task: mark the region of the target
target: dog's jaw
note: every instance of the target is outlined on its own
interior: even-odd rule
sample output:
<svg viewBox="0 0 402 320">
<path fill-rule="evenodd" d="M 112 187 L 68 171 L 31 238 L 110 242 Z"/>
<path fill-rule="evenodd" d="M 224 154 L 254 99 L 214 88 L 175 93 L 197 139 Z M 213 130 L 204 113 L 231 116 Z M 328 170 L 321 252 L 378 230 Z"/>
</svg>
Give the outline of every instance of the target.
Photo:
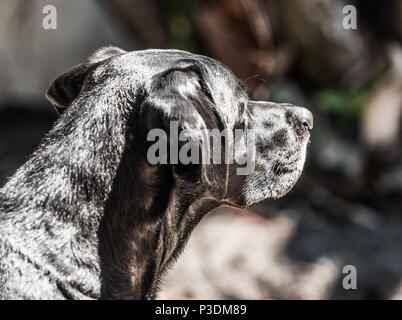
<svg viewBox="0 0 402 320">
<path fill-rule="evenodd" d="M 298 159 L 297 159 L 295 168 L 292 172 L 288 173 L 288 177 L 285 178 L 286 183 L 276 188 L 272 188 L 273 192 L 269 193 L 268 198 L 278 199 L 284 196 L 289 192 L 290 192 L 302 175 L 307 153 L 307 147 L 309 143 L 309 139 L 310 135 L 308 135 L 304 140 L 300 149 Z"/>
<path fill-rule="evenodd" d="M 278 199 L 284 196 L 289 192 L 290 192 L 300 178 L 302 174 L 307 152 L 308 140 L 308 135 L 301 144 L 300 148 L 294 153 L 297 157 L 294 166 L 291 171 L 279 174 L 280 175 L 274 173 L 275 169 L 271 167 L 271 170 L 265 171 L 260 171 L 259 168 L 263 165 L 258 165 L 258 161 L 254 172 L 247 176 L 245 186 L 243 190 L 244 200 L 239 204 L 244 207 L 249 207 L 266 199 Z M 266 166 L 265 162 L 263 166 Z"/>
</svg>

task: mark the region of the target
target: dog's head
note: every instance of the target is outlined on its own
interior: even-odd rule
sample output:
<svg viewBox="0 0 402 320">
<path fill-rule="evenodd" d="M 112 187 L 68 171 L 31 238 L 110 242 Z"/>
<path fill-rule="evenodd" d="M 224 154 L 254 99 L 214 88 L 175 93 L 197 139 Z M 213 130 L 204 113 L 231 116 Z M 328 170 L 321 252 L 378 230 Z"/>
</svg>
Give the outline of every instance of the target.
<svg viewBox="0 0 402 320">
<path fill-rule="evenodd" d="M 179 174 L 205 186 L 206 195 L 231 205 L 243 207 L 267 198 L 277 198 L 287 193 L 294 185 L 302 173 L 310 130 L 313 124 L 312 114 L 306 109 L 288 104 L 250 101 L 241 83 L 224 65 L 210 58 L 176 50 L 153 50 L 126 52 L 118 48 L 111 47 L 98 50 L 84 63 L 74 68 L 52 82 L 46 95 L 60 113 L 79 96 L 92 91 L 107 90 L 106 81 L 112 85 L 121 85 L 121 94 L 119 99 L 135 99 L 130 105 L 137 116 L 139 127 L 149 139 L 148 151 L 156 149 L 152 142 L 156 142 L 167 143 L 166 148 L 159 144 L 156 154 L 160 160 L 165 162 Z M 166 133 L 166 138 L 163 142 L 160 130 Z M 173 143 L 177 144 L 177 150 L 173 152 L 171 147 Z M 174 133 L 172 123 L 176 123 L 178 131 Z M 222 136 L 216 140 L 212 137 L 218 133 Z M 222 145 L 214 144 L 219 139 Z M 189 157 L 189 152 L 197 153 Z M 161 165 L 157 162 L 149 165 Z"/>
</svg>

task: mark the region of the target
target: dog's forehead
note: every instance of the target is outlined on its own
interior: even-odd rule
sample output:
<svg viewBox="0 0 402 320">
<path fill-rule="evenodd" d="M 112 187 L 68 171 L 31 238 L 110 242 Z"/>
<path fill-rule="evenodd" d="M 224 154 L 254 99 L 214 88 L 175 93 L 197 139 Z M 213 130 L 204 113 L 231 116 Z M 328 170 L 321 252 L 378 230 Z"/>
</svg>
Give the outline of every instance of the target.
<svg viewBox="0 0 402 320">
<path fill-rule="evenodd" d="M 162 74 L 169 69 L 187 67 L 193 63 L 196 63 L 203 66 L 205 80 L 221 114 L 225 118 L 228 125 L 235 122 L 235 114 L 237 115 L 240 103 L 248 99 L 247 94 L 241 83 L 225 65 L 218 61 L 208 57 L 191 53 L 186 51 L 176 50 L 148 49 L 149 50 L 133 51 L 119 56 L 109 62 L 115 70 L 127 71 L 120 74 L 134 75 L 145 83 L 152 81 L 153 77 L 158 74 Z"/>
<path fill-rule="evenodd" d="M 145 50 L 129 52 L 118 57 L 113 62 L 114 66 L 122 69 L 131 70 L 151 76 L 176 67 L 183 67 L 192 63 L 192 62 L 196 62 L 204 66 L 207 71 L 209 76 L 214 77 L 214 81 L 227 82 L 229 86 L 239 82 L 229 69 L 220 62 L 208 57 L 191 53 L 186 51 L 176 50 L 149 49 Z"/>
</svg>

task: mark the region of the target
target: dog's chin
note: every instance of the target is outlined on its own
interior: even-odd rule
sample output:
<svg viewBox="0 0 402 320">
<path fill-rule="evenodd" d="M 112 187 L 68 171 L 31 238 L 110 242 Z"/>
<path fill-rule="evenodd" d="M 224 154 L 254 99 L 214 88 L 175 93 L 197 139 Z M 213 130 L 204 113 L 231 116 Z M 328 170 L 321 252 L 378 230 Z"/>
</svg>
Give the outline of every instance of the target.
<svg viewBox="0 0 402 320">
<path fill-rule="evenodd" d="M 231 198 L 227 198 L 221 201 L 221 205 L 228 206 L 239 208 L 247 208 L 264 200 L 269 199 L 278 199 L 284 196 L 289 192 L 290 192 L 299 179 L 302 173 L 302 167 L 296 169 L 281 176 L 277 181 L 270 184 L 265 185 L 260 189 L 255 188 L 246 190 L 240 197 L 236 197 L 236 199 Z"/>
<path fill-rule="evenodd" d="M 299 158 L 295 164 L 291 166 L 293 168 L 286 173 L 280 176 L 278 180 L 277 185 L 271 189 L 272 191 L 268 193 L 267 198 L 277 199 L 281 198 L 291 191 L 292 189 L 300 178 L 302 174 L 304 166 L 305 160 L 306 148 L 302 148 L 303 152 L 300 154 Z"/>
<path fill-rule="evenodd" d="M 298 169 L 285 175 L 276 183 L 272 184 L 269 188 L 266 193 L 257 198 L 250 201 L 251 199 L 246 203 L 246 207 L 249 207 L 264 200 L 269 199 L 278 199 L 283 197 L 291 191 L 301 176 L 302 170 Z"/>
<path fill-rule="evenodd" d="M 256 179 L 250 183 L 250 187 L 246 189 L 241 200 L 237 202 L 237 206 L 242 207 L 249 207 L 266 199 L 278 199 L 284 196 L 291 191 L 301 176 L 303 170 L 305 157 L 303 153 L 296 164 L 282 166 L 285 172 L 276 173 L 272 170 L 264 177 L 269 177 L 267 182 L 264 186 L 260 177 L 265 175 L 257 172 L 252 180 Z"/>
<path fill-rule="evenodd" d="M 272 192 L 269 193 L 266 198 L 278 199 L 284 196 L 291 191 L 299 179 L 302 173 L 302 168 L 298 168 L 293 171 L 283 176 L 277 186 L 272 189 Z"/>
</svg>

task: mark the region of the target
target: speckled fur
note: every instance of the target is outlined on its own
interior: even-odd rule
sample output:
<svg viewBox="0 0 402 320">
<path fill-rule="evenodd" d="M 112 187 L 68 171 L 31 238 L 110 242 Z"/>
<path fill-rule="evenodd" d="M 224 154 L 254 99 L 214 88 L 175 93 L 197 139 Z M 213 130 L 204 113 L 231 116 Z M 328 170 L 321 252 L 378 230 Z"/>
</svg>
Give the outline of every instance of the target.
<svg viewBox="0 0 402 320">
<path fill-rule="evenodd" d="M 300 175 L 303 167 L 308 136 L 302 117 L 307 114 L 305 109 L 269 103 L 254 103 L 249 101 L 246 93 L 239 82 L 226 67 L 212 59 L 176 50 L 146 50 L 127 53 L 119 48 L 103 48 L 95 53 L 86 62 L 53 81 L 46 96 L 62 114 L 60 118 L 28 161 L 14 174 L 0 191 L 0 299 L 150 299 L 155 296 L 161 277 L 183 248 L 192 230 L 204 215 L 222 204 L 244 207 L 268 197 L 278 197 L 291 188 Z M 148 130 L 157 127 L 165 128 L 169 120 L 178 120 L 182 129 L 198 130 L 205 128 L 257 128 L 257 169 L 248 176 L 236 176 L 234 172 L 235 165 L 150 165 L 146 158 Z"/>
</svg>

